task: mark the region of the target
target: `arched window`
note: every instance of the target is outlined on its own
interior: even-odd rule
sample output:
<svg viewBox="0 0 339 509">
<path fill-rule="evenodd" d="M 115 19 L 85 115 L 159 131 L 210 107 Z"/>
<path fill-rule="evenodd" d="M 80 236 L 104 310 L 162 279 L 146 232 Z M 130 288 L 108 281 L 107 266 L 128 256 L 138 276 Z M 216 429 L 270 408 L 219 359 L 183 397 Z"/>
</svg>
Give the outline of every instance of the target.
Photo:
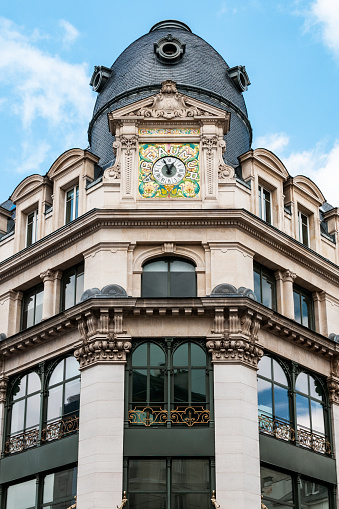
<svg viewBox="0 0 339 509">
<path fill-rule="evenodd" d="M 182 259 L 170 258 L 163 258 L 148 262 L 143 266 L 142 283 L 142 297 L 148 298 L 187 297 L 196 297 L 196 281 L 195 266 L 190 262 Z"/>
<path fill-rule="evenodd" d="M 132 356 L 132 405 L 138 405 L 151 406 L 155 404 L 163 406 L 165 402 L 165 352 L 157 345 L 148 341 L 148 343 L 144 343 L 137 347 Z"/>
<path fill-rule="evenodd" d="M 18 440 L 22 442 L 22 448 L 26 448 L 37 444 L 39 431 L 41 392 L 41 382 L 37 372 L 31 372 L 16 380 L 11 391 L 9 440 L 6 443 L 5 451 L 9 453 L 14 452 L 18 445 L 12 436 L 20 434 L 23 436 Z"/>
<path fill-rule="evenodd" d="M 80 397 L 80 385 L 79 364 L 73 356 L 61 360 L 54 368 L 51 374 L 48 385 L 47 421 L 48 424 L 57 419 L 64 419 L 78 414 Z"/>
<path fill-rule="evenodd" d="M 172 380 L 173 386 L 172 390 L 173 398 L 172 405 L 197 406 L 202 406 L 206 405 L 207 388 L 206 371 L 206 354 L 202 348 L 196 344 L 191 342 L 186 342 L 178 347 L 174 352 L 173 357 L 173 376 Z"/>
<path fill-rule="evenodd" d="M 288 391 L 288 380 L 280 364 L 274 359 L 268 356 L 263 356 L 259 363 L 258 378 L 258 398 L 259 416 L 271 416 L 275 419 L 280 419 L 289 422 L 290 418 Z"/>
<path fill-rule="evenodd" d="M 297 376 L 296 383 L 296 406 L 299 441 L 301 441 L 302 431 L 305 428 L 315 434 L 325 435 L 324 402 L 324 396 L 322 387 L 319 381 L 311 375 L 304 372 L 302 372 Z"/>
</svg>

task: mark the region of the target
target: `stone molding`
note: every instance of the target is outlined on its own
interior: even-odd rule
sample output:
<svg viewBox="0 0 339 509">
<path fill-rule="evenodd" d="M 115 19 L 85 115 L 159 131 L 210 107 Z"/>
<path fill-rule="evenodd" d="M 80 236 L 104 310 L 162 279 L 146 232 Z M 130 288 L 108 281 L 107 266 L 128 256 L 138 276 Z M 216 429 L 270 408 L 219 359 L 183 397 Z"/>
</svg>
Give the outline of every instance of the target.
<svg viewBox="0 0 339 509">
<path fill-rule="evenodd" d="M 109 308 L 102 308 L 97 311 L 90 310 L 76 318 L 78 323 L 78 329 L 82 341 L 80 346 L 75 350 L 74 355 L 80 364 L 80 370 L 95 364 L 106 363 L 125 363 L 127 354 L 130 350 L 132 346 L 130 338 L 123 329 L 123 309 L 114 309 L 113 316 L 109 313 Z"/>
<path fill-rule="evenodd" d="M 212 355 L 212 363 L 237 363 L 244 364 L 256 370 L 258 362 L 264 354 L 263 350 L 257 342 L 262 316 L 248 309 L 243 310 L 236 307 L 229 307 L 228 309 L 220 308 L 215 308 L 214 328 L 212 331 L 212 335 L 207 338 L 206 346 Z M 215 333 L 216 338 L 212 337 Z"/>
</svg>

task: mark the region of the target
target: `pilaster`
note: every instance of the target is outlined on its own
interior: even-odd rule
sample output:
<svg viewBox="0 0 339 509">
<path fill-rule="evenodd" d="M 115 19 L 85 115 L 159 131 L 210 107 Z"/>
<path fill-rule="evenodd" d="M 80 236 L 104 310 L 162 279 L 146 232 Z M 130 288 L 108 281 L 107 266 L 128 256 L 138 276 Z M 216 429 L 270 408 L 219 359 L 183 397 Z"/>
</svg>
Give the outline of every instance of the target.
<svg viewBox="0 0 339 509">
<path fill-rule="evenodd" d="M 283 314 L 288 318 L 295 319 L 294 312 L 294 308 L 293 287 L 294 281 L 297 275 L 289 270 L 287 270 L 282 273 L 283 289 L 283 307 L 282 305 L 283 310 Z"/>
</svg>

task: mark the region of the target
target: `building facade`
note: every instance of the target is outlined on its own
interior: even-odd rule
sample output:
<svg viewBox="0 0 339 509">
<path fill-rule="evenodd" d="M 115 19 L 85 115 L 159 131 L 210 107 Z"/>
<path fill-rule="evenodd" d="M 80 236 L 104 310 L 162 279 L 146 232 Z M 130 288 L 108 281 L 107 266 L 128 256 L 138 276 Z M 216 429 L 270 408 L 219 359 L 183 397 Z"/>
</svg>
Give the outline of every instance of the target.
<svg viewBox="0 0 339 509">
<path fill-rule="evenodd" d="M 244 66 L 229 67 L 220 55 L 183 23 L 171 20 L 158 23 L 145 35 L 130 45 L 111 67 L 96 66 L 90 83 L 98 95 L 89 129 L 89 149 L 70 149 L 58 158 L 44 176 L 33 175 L 24 179 L 0 208 L 0 349 L 1 509 L 65 509 L 76 504 L 77 509 L 127 508 L 132 509 L 260 509 L 333 509 L 338 507 L 336 458 L 339 451 L 339 295 L 338 209 L 328 204 L 319 188 L 305 176 L 291 177 L 279 158 L 265 148 L 251 149 L 252 132 L 243 96 L 250 82 Z"/>
</svg>

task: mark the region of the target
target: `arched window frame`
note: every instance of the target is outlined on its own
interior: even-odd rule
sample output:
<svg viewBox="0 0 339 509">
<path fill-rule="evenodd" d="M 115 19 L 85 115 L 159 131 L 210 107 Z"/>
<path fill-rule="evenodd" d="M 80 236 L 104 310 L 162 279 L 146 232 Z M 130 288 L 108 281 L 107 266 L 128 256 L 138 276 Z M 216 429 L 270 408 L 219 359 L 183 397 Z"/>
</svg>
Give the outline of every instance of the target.
<svg viewBox="0 0 339 509">
<path fill-rule="evenodd" d="M 288 367 L 282 360 L 270 355 L 263 355 L 270 360 L 271 364 L 271 371 L 272 377 L 270 378 L 260 374 L 260 365 L 259 363 L 258 379 L 260 379 L 270 383 L 271 385 L 272 416 L 274 420 L 280 419 L 292 424 L 291 417 L 293 414 L 293 409 L 291 405 L 291 393 L 290 389 L 292 380 Z M 289 414 L 288 419 L 284 419 L 281 415 L 278 415 L 276 411 L 275 398 L 275 393 L 274 389 L 275 387 L 282 388 L 288 391 L 288 412 Z M 279 381 L 275 379 L 274 367 L 274 363 L 278 364 L 286 377 L 286 385 Z"/>
<path fill-rule="evenodd" d="M 141 298 L 168 298 L 172 297 L 177 298 L 184 298 L 186 297 L 193 298 L 197 296 L 197 282 L 196 265 L 194 261 L 190 259 L 186 258 L 182 256 L 161 256 L 148 259 L 144 262 L 142 266 L 141 285 Z M 166 282 L 167 286 L 166 290 L 166 294 L 161 297 L 157 295 L 153 296 L 148 294 L 145 287 L 145 267 L 160 261 L 162 261 L 168 264 L 167 271 L 159 272 L 163 274 L 167 274 Z M 178 262 L 183 262 L 190 266 L 195 270 L 184 272 L 186 271 L 177 272 L 181 274 L 190 273 L 193 275 L 194 281 L 191 282 L 193 289 L 190 295 L 171 295 L 175 291 L 172 289 L 171 274 L 175 273 L 171 269 L 171 264 L 177 261 Z M 157 271 L 152 272 L 157 274 Z"/>
</svg>

